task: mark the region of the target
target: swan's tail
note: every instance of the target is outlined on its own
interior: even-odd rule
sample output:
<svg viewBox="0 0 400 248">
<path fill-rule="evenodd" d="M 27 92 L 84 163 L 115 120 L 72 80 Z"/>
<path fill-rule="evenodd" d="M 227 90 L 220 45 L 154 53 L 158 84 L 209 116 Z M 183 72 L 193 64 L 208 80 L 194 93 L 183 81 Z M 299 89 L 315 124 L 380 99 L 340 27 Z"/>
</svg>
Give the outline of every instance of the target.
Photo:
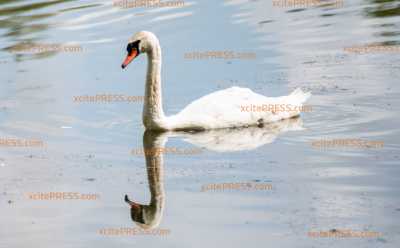
<svg viewBox="0 0 400 248">
<path fill-rule="evenodd" d="M 304 104 L 311 95 L 311 93 L 309 92 L 304 92 L 299 88 L 297 88 L 289 95 L 284 98 L 283 103 L 285 103 L 288 107 L 287 106 L 287 111 L 283 111 L 279 114 L 282 119 L 287 118 L 291 118 L 300 115 L 301 112 L 309 112 L 313 109 L 312 108 L 311 106 L 305 106 Z"/>
<path fill-rule="evenodd" d="M 288 97 L 290 99 L 289 102 L 293 104 L 300 105 L 301 105 L 308 100 L 308 99 L 311 95 L 311 93 L 309 92 L 304 92 L 299 88 L 295 89 Z"/>
</svg>

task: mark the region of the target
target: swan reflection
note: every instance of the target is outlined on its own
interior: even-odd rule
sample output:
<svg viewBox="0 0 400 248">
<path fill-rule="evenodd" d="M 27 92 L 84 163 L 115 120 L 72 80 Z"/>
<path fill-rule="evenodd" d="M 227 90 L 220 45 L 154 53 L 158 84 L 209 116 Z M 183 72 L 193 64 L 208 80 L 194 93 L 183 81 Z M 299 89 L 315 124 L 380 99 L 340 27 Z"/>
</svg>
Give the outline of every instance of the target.
<svg viewBox="0 0 400 248">
<path fill-rule="evenodd" d="M 164 148 L 169 137 L 179 137 L 196 146 L 207 149 L 212 151 L 223 152 L 247 150 L 251 150 L 266 144 L 272 143 L 278 135 L 287 131 L 302 130 L 302 122 L 300 118 L 292 118 L 259 127 L 211 130 L 199 132 L 156 132 L 148 130 L 144 132 L 143 141 L 143 145 L 144 151 Z M 140 227 L 144 229 L 152 229 L 158 227 L 162 218 L 165 202 L 163 153 L 145 153 L 148 180 L 151 197 L 150 202 L 148 205 L 138 203 L 131 199 L 125 194 L 125 201 L 131 206 L 131 219 Z"/>
</svg>

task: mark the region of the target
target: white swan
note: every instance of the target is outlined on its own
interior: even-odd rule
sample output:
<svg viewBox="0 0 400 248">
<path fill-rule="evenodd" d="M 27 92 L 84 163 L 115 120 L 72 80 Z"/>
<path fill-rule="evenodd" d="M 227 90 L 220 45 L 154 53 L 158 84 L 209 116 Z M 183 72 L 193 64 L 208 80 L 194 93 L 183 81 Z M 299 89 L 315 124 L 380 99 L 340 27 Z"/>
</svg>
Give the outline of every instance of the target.
<svg viewBox="0 0 400 248">
<path fill-rule="evenodd" d="M 300 114 L 300 110 L 292 111 L 246 111 L 244 108 L 250 105 L 257 106 L 267 105 L 294 106 L 300 107 L 310 96 L 310 93 L 305 93 L 300 89 L 296 89 L 291 95 L 271 98 L 255 93 L 248 88 L 232 87 L 227 89 L 214 92 L 199 99 L 191 103 L 178 114 L 168 117 L 164 115 L 162 104 L 161 83 L 161 49 L 158 39 L 152 32 L 142 31 L 134 35 L 129 41 L 127 48 L 128 55 L 122 65 L 123 69 L 136 57 L 141 53 L 147 53 L 148 57 L 148 64 L 145 91 L 145 98 L 142 117 L 145 128 L 149 130 L 201 130 L 240 127 L 244 127 L 272 122 L 297 116 Z"/>
</svg>

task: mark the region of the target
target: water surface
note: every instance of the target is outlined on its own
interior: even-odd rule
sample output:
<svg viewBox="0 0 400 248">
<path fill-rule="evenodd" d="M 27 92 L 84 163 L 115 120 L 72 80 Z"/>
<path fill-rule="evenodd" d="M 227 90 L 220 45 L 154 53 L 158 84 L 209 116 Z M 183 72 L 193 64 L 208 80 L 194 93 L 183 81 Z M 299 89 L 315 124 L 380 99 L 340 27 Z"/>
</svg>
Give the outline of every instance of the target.
<svg viewBox="0 0 400 248">
<path fill-rule="evenodd" d="M 394 247 L 399 244 L 399 134 L 400 52 L 349 53 L 345 47 L 369 45 L 392 46 L 400 45 L 400 7 L 398 1 L 358 0 L 344 1 L 343 7 L 336 8 L 329 4 L 314 7 L 274 8 L 271 1 L 234 0 L 230 1 L 186 1 L 183 8 L 118 8 L 110 1 L 75 1 L 5 0 L 0 3 L 0 138 L 41 139 L 47 145 L 43 148 L 0 147 L 0 201 L 2 220 L 0 247 L 27 247 L 33 244 L 43 247 L 108 247 L 112 246 L 215 247 L 271 246 L 288 247 Z M 140 30 L 148 30 L 157 34 L 163 49 L 163 98 L 166 115 L 174 114 L 194 100 L 208 93 L 232 86 L 247 87 L 263 95 L 274 96 L 285 95 L 299 87 L 314 94 L 308 103 L 314 111 L 302 114 L 300 119 L 255 130 L 204 134 L 200 135 L 178 134 L 148 138 L 149 143 L 165 141 L 167 147 L 177 147 L 183 149 L 202 148 L 204 152 L 194 155 L 164 154 L 162 161 L 155 160 L 157 175 L 152 175 L 151 158 L 129 154 L 132 149 L 143 148 L 146 138 L 141 121 L 142 103 L 85 104 L 73 102 L 74 96 L 104 94 L 143 95 L 146 62 L 143 56 L 123 72 L 120 67 L 129 37 Z M 156 204 L 159 228 L 171 230 L 167 236 L 103 236 L 97 230 L 104 228 L 138 227 L 131 219 L 129 207 L 124 201 L 125 194 L 140 204 Z M 100 194 L 101 199 L 96 201 L 28 201 L 25 193 L 50 191 L 92 193 Z M 384 141 L 384 147 L 380 149 L 343 147 L 320 149 L 310 146 L 313 140 L 342 138 Z M 184 58 L 185 53 L 197 51 L 232 51 L 256 53 L 256 59 L 230 60 L 189 60 Z M 383 233 L 379 238 L 311 238 L 306 235 L 310 230 L 325 231 L 332 229 L 368 230 Z M 200 192 L 203 184 L 237 182 L 269 183 L 274 190 L 256 191 L 218 191 Z M 14 53 L 13 49 L 36 44 L 58 44 L 81 47 L 83 51 L 73 52 Z M 212 142 L 204 143 L 215 138 L 222 140 L 223 149 Z M 152 200 L 152 195 L 161 195 L 164 202 Z"/>
</svg>

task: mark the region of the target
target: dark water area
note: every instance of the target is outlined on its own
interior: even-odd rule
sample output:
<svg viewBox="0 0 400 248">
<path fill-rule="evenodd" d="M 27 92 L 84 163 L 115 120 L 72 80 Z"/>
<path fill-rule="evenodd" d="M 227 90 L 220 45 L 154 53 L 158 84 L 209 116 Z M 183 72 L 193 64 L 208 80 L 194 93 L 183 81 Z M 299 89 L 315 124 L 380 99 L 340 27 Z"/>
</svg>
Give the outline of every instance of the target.
<svg viewBox="0 0 400 248">
<path fill-rule="evenodd" d="M 392 0 L 344 0 L 339 8 L 330 0 L 315 6 L 278 7 L 265 0 L 185 1 L 184 6 L 122 8 L 109 1 L 80 1 L 0 0 L 0 139 L 33 139 L 43 141 L 44 145 L 39 147 L 20 147 L 0 145 L 0 207 L 1 211 L 0 247 L 26 247 L 34 245 L 42 247 L 108 247 L 112 246 L 213 247 L 273 246 L 286 247 L 396 247 L 400 244 L 399 156 L 400 98 L 400 2 Z M 175 114 L 194 100 L 212 92 L 233 86 L 247 87 L 262 95 L 273 96 L 287 95 L 296 88 L 311 92 L 312 96 L 307 102 L 313 109 L 297 118 L 256 128 L 212 131 L 200 133 L 173 133 L 157 134 L 145 132 L 142 122 L 143 101 L 102 103 L 76 102 L 76 96 L 111 94 L 140 97 L 144 94 L 146 66 L 146 58 L 139 58 L 126 70 L 121 70 L 121 63 L 126 54 L 126 46 L 131 36 L 142 29 L 156 34 L 161 43 L 163 59 L 162 78 L 164 111 L 168 115 Z M 26 196 L 32 192 L 73 192 L 99 194 L 98 200 L 32 200 Z M 309 231 L 342 230 L 380 232 L 378 237 L 358 238 L 309 237 Z M 225 51 L 254 54 L 256 58 L 226 59 L 186 59 L 185 54 L 206 51 Z M 273 185 L 269 190 L 201 190 L 204 185 L 220 183 L 247 183 Z M 169 230 L 168 235 L 103 235 L 99 230 L 109 228 L 140 228 Z M 317 148 L 312 142 L 338 139 L 357 139 L 384 144 L 379 147 L 360 147 L 341 145 Z M 161 146 L 182 149 L 201 149 L 197 154 L 165 153 L 157 156 L 132 154 L 133 149 L 155 148 Z M 125 195 L 138 204 L 132 211 L 124 199 Z M 62 45 L 70 50 L 49 49 Z"/>
</svg>

